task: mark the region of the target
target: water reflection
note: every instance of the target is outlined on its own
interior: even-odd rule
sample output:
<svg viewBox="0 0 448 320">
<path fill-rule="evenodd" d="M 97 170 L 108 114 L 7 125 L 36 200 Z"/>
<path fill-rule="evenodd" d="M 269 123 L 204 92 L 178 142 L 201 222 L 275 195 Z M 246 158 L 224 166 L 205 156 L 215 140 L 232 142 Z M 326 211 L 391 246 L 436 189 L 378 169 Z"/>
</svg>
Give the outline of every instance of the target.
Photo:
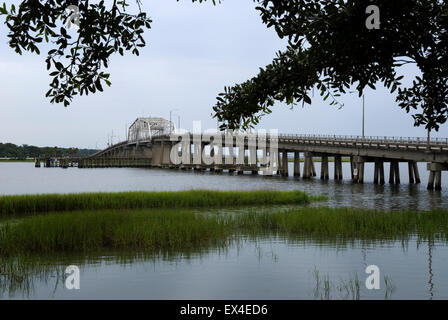
<svg viewBox="0 0 448 320">
<path fill-rule="evenodd" d="M 112 252 L 90 254 L 11 257 L 0 262 L 0 293 L 3 298 L 24 299 L 34 298 L 45 299 L 237 299 L 312 299 L 316 284 L 313 272 L 318 269 L 320 274 L 329 278 L 334 284 L 335 293 L 332 298 L 344 298 L 345 294 L 336 294 L 339 289 L 347 291 L 355 276 L 359 279 L 359 298 L 364 299 L 377 299 L 390 298 L 393 290 L 394 299 L 439 299 L 448 297 L 448 287 L 445 281 L 434 282 L 434 270 L 438 269 L 438 279 L 446 279 L 448 272 L 440 256 L 447 256 L 447 242 L 423 242 L 414 237 L 402 240 L 357 240 L 294 238 L 270 237 L 266 238 L 240 237 L 225 249 L 211 247 L 195 252 L 181 252 L 155 255 L 146 253 Z M 381 270 L 382 290 L 367 290 L 364 285 L 366 277 L 365 267 L 371 264 L 378 265 Z M 65 267 L 74 264 L 81 268 L 81 290 L 69 290 L 65 288 Z M 433 254 L 433 247 L 438 247 L 437 259 Z M 386 278 L 393 284 L 393 288 L 385 282 Z M 426 255 L 425 248 L 424 243 L 429 247 Z"/>
<path fill-rule="evenodd" d="M 317 267 L 321 275 L 327 275 L 332 279 L 352 279 L 355 273 L 360 279 L 360 299 L 382 299 L 390 296 L 384 287 L 378 291 L 366 290 L 362 284 L 365 279 L 365 267 L 372 264 L 379 265 L 383 276 L 391 278 L 395 288 L 393 299 L 448 299 L 448 271 L 447 267 L 448 247 L 445 241 L 414 236 L 395 239 L 357 239 L 293 237 L 284 238 L 274 235 L 263 237 L 253 235 L 234 239 L 226 248 L 208 247 L 197 251 L 162 253 L 157 255 L 140 252 L 105 252 L 88 254 L 14 257 L 0 259 L 0 293 L 2 298 L 79 299 L 311 299 L 315 288 L 313 272 Z M 160 191 L 204 188 L 221 190 L 260 189 L 290 190 L 299 189 L 310 193 L 328 195 L 329 201 L 312 205 L 361 207 L 373 209 L 418 210 L 448 207 L 448 179 L 444 176 L 442 192 L 426 190 L 427 172 L 424 164 L 419 164 L 422 184 L 408 184 L 405 167 L 400 170 L 402 185 L 373 185 L 373 168 L 366 166 L 365 184 L 351 184 L 348 163 L 343 163 L 344 181 L 313 179 L 307 180 L 290 177 L 234 176 L 204 172 L 150 169 L 59 169 L 35 168 L 29 163 L 0 163 L 0 194 L 7 194 L 145 190 Z M 81 267 L 81 290 L 73 291 L 65 289 L 65 267 L 74 264 Z M 316 162 L 316 171 L 320 171 L 320 164 Z"/>
</svg>

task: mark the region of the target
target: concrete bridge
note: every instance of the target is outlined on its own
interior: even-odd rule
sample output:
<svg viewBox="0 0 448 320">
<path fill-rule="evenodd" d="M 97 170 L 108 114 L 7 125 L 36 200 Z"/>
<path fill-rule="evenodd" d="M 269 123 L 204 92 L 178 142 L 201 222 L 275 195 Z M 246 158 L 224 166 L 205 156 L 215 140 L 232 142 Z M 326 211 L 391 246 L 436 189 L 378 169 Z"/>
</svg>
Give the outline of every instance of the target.
<svg viewBox="0 0 448 320">
<path fill-rule="evenodd" d="M 278 174 L 284 176 L 289 176 L 288 162 L 294 160 L 293 175 L 297 177 L 301 176 L 306 179 L 317 176 L 314 164 L 315 159 L 320 157 L 321 165 L 320 179 L 329 179 L 329 162 L 334 164 L 334 179 L 342 180 L 342 159 L 350 161 L 351 180 L 355 183 L 364 183 L 364 163 L 374 163 L 374 184 L 385 184 L 384 162 L 390 163 L 388 182 L 392 184 L 400 184 L 399 163 L 407 162 L 410 183 L 421 183 L 417 163 L 426 162 L 429 173 L 428 189 L 441 190 L 441 172 L 448 170 L 448 139 L 433 138 L 428 145 L 427 139 L 419 138 L 371 137 L 345 136 L 280 134 L 276 135 L 233 135 L 230 139 L 227 133 L 218 133 L 206 141 L 195 139 L 195 135 L 188 133 L 183 135 L 184 141 L 162 132 L 158 135 L 149 136 L 144 139 L 132 139 L 115 144 L 87 158 L 79 159 L 79 168 L 104 167 L 154 167 L 205 170 L 243 174 L 249 171 L 254 175 L 264 170 L 263 174 Z M 221 161 L 206 164 L 200 156 L 205 154 Z M 270 159 L 269 163 L 260 165 L 259 156 L 260 152 Z M 172 161 L 172 154 L 178 154 L 184 160 L 179 163 Z M 176 146 L 183 145 L 182 152 Z M 275 150 L 271 148 L 275 144 Z"/>
</svg>

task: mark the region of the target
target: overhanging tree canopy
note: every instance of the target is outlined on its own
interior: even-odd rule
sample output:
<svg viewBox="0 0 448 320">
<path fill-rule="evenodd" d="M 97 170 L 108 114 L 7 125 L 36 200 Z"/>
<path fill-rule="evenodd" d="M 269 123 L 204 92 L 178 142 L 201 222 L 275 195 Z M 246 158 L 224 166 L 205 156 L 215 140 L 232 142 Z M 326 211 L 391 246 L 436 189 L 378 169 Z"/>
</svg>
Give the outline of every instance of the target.
<svg viewBox="0 0 448 320">
<path fill-rule="evenodd" d="M 377 83 L 381 83 L 393 92 L 398 89 L 396 100 L 399 106 L 409 112 L 415 111 L 413 115 L 415 126 L 425 125 L 428 130 L 438 130 L 440 125 L 446 122 L 448 114 L 448 104 L 447 5 L 444 1 L 436 0 L 287 0 L 278 1 L 256 0 L 263 22 L 269 27 L 274 27 L 280 37 L 285 37 L 290 41 L 285 52 L 279 52 L 271 64 L 261 69 L 257 76 L 241 84 L 226 88 L 218 97 L 218 101 L 214 108 L 215 115 L 222 124 L 221 128 L 247 128 L 257 124 L 262 115 L 270 113 L 275 100 L 290 104 L 303 103 L 311 104 L 310 91 L 316 87 L 325 99 L 330 98 L 330 104 L 338 104 L 338 96 L 354 85 L 361 96 L 364 88 L 368 86 L 374 88 Z M 422 76 L 417 76 L 411 87 L 405 87 L 399 82 L 402 78 L 396 71 L 397 67 L 410 63 L 416 64 L 420 68 Z M 373 4 L 380 8 L 380 29 L 370 29 L 366 28 L 366 8 Z"/>
<path fill-rule="evenodd" d="M 360 96 L 366 86 L 373 88 L 380 82 L 393 92 L 398 89 L 396 100 L 399 106 L 412 114 L 416 126 L 424 125 L 429 130 L 436 129 L 447 120 L 448 108 L 447 4 L 440 0 L 255 0 L 264 24 L 274 28 L 280 37 L 285 37 L 290 41 L 285 51 L 279 52 L 271 64 L 261 69 L 257 76 L 241 84 L 226 88 L 213 108 L 216 118 L 222 123 L 221 128 L 247 128 L 257 123 L 262 115 L 270 113 L 275 101 L 281 101 L 294 105 L 300 103 L 311 104 L 310 92 L 316 87 L 325 100 L 330 99 L 330 104 L 338 104 L 339 95 L 355 85 Z M 45 62 L 53 78 L 47 96 L 54 102 L 69 105 L 74 96 L 102 91 L 104 83 L 110 85 L 109 74 L 105 73 L 111 54 L 118 53 L 123 55 L 126 50 L 138 56 L 140 47 L 146 46 L 143 36 L 145 28 L 149 29 L 152 22 L 140 8 L 141 0 L 136 0 L 139 10 L 132 14 L 125 10 L 129 5 L 127 0 L 96 1 L 90 4 L 88 0 L 24 0 L 16 7 L 0 6 L 0 15 L 6 16 L 6 25 L 9 29 L 9 44 L 19 55 L 24 51 L 40 53 L 39 46 L 44 40 L 52 44 Z M 402 78 L 397 72 L 397 67 L 410 63 L 416 64 L 421 71 L 421 77 L 417 76 L 411 87 L 405 87 L 399 82 Z M 79 7 L 80 27 L 74 40 L 64 26 L 70 16 L 66 9 L 70 4 Z M 366 8 L 373 4 L 379 6 L 381 19 L 380 28 L 371 30 L 366 27 Z M 206 0 L 191 0 L 202 2 Z"/>
<path fill-rule="evenodd" d="M 140 10 L 132 15 L 125 9 L 130 5 L 125 1 L 102 1 L 74 0 L 70 1 L 62 0 L 23 0 L 18 6 L 12 5 L 9 9 L 4 2 L 0 9 L 0 15 L 6 15 L 5 23 L 9 30 L 9 46 L 21 55 L 24 50 L 40 54 L 40 45 L 44 40 L 52 44 L 46 59 L 47 68 L 53 80 L 46 95 L 51 98 L 51 102 L 62 103 L 67 107 L 75 96 L 103 91 L 103 84 L 110 86 L 109 74 L 105 73 L 111 54 L 118 53 L 123 56 L 125 52 L 130 50 L 132 54 L 139 55 L 139 48 L 145 46 L 143 35 L 145 28 L 149 29 L 152 21 L 148 18 L 146 13 Z M 67 10 L 71 5 L 76 6 L 79 14 L 79 27 L 74 40 L 65 26 L 74 13 Z M 140 0 L 136 2 L 140 6 Z"/>
</svg>

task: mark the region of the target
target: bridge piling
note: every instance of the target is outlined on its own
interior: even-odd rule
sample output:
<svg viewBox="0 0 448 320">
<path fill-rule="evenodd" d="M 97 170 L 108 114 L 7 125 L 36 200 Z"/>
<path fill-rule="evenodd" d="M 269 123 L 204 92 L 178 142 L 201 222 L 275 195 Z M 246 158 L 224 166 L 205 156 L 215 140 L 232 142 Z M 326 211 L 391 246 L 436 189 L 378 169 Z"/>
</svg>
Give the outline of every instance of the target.
<svg viewBox="0 0 448 320">
<path fill-rule="evenodd" d="M 351 178 L 352 182 L 355 182 L 355 175 L 354 173 L 355 165 L 354 161 L 353 156 L 350 156 L 350 166 Z"/>
<path fill-rule="evenodd" d="M 304 168 L 303 179 L 308 179 L 312 177 L 312 176 L 316 176 L 313 160 L 312 153 L 308 152 L 305 153 Z"/>
<path fill-rule="evenodd" d="M 378 184 L 379 180 L 379 161 L 377 160 L 375 160 L 374 167 L 374 184 Z"/>
<path fill-rule="evenodd" d="M 400 174 L 399 165 L 399 161 L 394 161 L 395 170 L 394 168 L 395 174 L 395 184 L 400 184 Z"/>
<path fill-rule="evenodd" d="M 299 151 L 295 151 L 294 154 L 294 176 L 296 177 L 300 177 L 300 153 Z"/>
<path fill-rule="evenodd" d="M 319 177 L 323 180 L 328 180 L 329 178 L 329 172 L 328 159 L 328 155 L 327 157 L 326 155 L 321 157 L 321 177 Z"/>
<path fill-rule="evenodd" d="M 334 179 L 337 180 L 342 180 L 343 176 L 342 173 L 342 159 L 340 155 L 338 155 L 334 157 Z"/>
<path fill-rule="evenodd" d="M 419 172 L 418 168 L 417 163 L 416 161 L 413 161 L 413 170 L 415 178 L 415 182 L 417 183 L 421 183 L 421 178 L 420 180 Z"/>
<path fill-rule="evenodd" d="M 413 162 L 411 161 L 409 161 L 408 164 L 409 183 L 412 184 L 416 183 L 415 182 L 415 179 Z"/>
<path fill-rule="evenodd" d="M 283 150 L 282 155 L 282 171 L 281 169 L 282 176 L 287 177 L 289 176 L 288 163 L 288 152 L 287 150 Z"/>
<path fill-rule="evenodd" d="M 363 184 L 364 182 L 364 174 L 365 162 L 363 161 L 359 163 L 359 168 L 358 179 L 358 183 Z"/>
<path fill-rule="evenodd" d="M 384 162 L 380 159 L 376 159 L 374 165 L 374 184 L 378 184 L 384 185 L 385 181 L 384 180 Z"/>
<path fill-rule="evenodd" d="M 308 179 L 309 177 L 310 179 L 309 158 L 305 152 L 304 154 L 304 159 L 303 176 L 302 174 L 303 179 Z"/>
</svg>

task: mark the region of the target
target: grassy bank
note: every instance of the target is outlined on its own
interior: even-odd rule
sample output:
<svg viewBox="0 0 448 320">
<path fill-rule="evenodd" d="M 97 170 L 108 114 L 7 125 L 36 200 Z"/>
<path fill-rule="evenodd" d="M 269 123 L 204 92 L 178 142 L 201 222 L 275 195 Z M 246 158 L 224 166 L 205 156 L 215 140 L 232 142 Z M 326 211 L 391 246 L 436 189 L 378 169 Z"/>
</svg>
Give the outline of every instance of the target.
<svg viewBox="0 0 448 320">
<path fill-rule="evenodd" d="M 309 196 L 302 191 L 221 191 L 199 190 L 191 190 L 189 191 L 167 192 L 136 192 L 102 193 L 59 194 L 0 196 L 0 215 L 10 215 L 23 216 L 32 214 L 64 211 L 87 210 L 120 209 L 169 208 L 187 208 L 245 206 L 269 205 L 307 204 L 312 201 L 322 199 L 322 197 Z"/>
<path fill-rule="evenodd" d="M 289 237 L 326 237 L 330 239 L 364 239 L 368 240 L 397 239 L 407 239 L 416 233 L 420 239 L 436 239 L 448 241 L 448 210 L 436 210 L 428 212 L 387 212 L 342 208 L 335 209 L 327 208 L 298 208 L 285 211 L 259 212 L 250 209 L 239 213 L 229 214 L 171 210 L 166 209 L 129 211 L 98 211 L 76 212 L 63 214 L 57 213 L 33 216 L 0 225 L 0 255 L 10 255 L 29 252 L 85 251 L 109 249 L 137 249 L 155 253 L 208 248 L 224 247 L 237 235 L 249 235 L 255 237 L 278 235 Z"/>
<path fill-rule="evenodd" d="M 312 208 L 307 207 L 269 213 L 257 213 L 253 211 L 239 216 L 237 220 L 237 225 L 241 230 L 255 234 L 259 234 L 263 232 L 276 233 L 286 235 L 301 235 L 321 237 L 331 237 L 365 239 L 403 239 L 415 234 L 425 238 L 436 237 L 441 240 L 448 240 L 448 210 L 416 211 L 399 211 L 393 212 L 369 210 L 353 208 Z"/>
</svg>

